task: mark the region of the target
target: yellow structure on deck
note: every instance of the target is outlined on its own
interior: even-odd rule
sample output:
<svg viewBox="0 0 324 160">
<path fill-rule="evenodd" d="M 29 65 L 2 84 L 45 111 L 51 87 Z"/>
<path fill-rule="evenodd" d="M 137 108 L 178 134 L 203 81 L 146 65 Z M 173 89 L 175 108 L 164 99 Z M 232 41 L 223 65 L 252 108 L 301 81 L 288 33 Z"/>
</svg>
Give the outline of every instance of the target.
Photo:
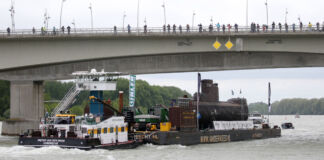
<svg viewBox="0 0 324 160">
<path fill-rule="evenodd" d="M 171 122 L 162 122 L 164 123 L 160 123 L 160 131 L 170 131 L 171 127 Z"/>
<path fill-rule="evenodd" d="M 57 114 L 54 116 L 59 117 L 66 118 L 70 118 L 71 120 L 71 124 L 74 124 L 75 123 L 75 119 L 76 115 L 74 114 Z"/>
</svg>

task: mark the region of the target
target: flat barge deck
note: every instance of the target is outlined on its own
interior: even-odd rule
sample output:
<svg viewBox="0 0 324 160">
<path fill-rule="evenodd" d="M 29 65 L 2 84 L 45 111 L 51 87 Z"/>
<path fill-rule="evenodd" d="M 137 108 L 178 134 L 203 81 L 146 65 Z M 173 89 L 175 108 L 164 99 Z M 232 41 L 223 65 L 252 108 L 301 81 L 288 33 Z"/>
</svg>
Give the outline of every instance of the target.
<svg viewBox="0 0 324 160">
<path fill-rule="evenodd" d="M 281 135 L 281 129 L 279 128 L 277 129 L 263 129 L 241 130 L 227 130 L 209 131 L 205 131 L 183 132 L 176 131 L 164 132 L 156 132 L 152 133 L 148 140 L 148 142 L 158 145 L 170 145 L 174 144 L 189 145 L 201 144 L 210 143 L 215 143 L 226 142 L 239 141 L 256 139 L 260 139 L 280 137 Z"/>
</svg>

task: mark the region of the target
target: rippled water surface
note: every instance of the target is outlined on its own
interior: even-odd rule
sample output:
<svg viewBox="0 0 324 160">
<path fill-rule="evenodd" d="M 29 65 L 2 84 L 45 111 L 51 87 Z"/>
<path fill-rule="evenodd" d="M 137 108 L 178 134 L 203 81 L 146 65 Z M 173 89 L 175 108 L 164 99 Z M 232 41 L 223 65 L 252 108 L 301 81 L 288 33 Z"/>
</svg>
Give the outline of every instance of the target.
<svg viewBox="0 0 324 160">
<path fill-rule="evenodd" d="M 169 146 L 144 145 L 132 150 L 116 150 L 112 151 L 104 150 L 98 150 L 84 151 L 76 149 L 63 149 L 56 147 L 35 148 L 16 146 L 17 138 L 15 137 L 0 136 L 0 159 L 11 160 L 21 159 L 50 160 L 70 159 L 79 160 L 87 159 L 92 160 L 98 159 L 103 160 L 141 160 L 146 159 L 153 160 L 157 159 L 166 160 L 170 159 L 175 160 L 181 159 L 186 160 L 195 160 L 206 159 L 210 160 L 214 159 L 235 160 L 292 160 L 306 160 L 310 159 L 319 160 L 324 160 L 324 116 L 303 116 L 302 114 L 301 118 L 295 119 L 294 116 L 271 116 L 270 121 L 274 124 L 280 124 L 283 122 L 292 122 L 295 126 L 295 130 L 282 130 L 282 137 L 269 139 L 237 142 L 210 144 L 205 144 L 190 146 L 173 145 Z"/>
</svg>

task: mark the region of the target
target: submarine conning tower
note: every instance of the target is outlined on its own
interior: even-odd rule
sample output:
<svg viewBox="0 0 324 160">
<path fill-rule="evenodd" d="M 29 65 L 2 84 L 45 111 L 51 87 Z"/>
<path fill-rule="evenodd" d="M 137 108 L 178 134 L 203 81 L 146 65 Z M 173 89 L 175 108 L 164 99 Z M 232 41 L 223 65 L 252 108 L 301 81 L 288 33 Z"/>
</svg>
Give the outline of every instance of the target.
<svg viewBox="0 0 324 160">
<path fill-rule="evenodd" d="M 219 90 L 218 85 L 217 83 L 213 83 L 213 80 L 207 79 L 203 79 L 205 80 L 201 80 L 202 89 L 202 93 L 200 95 L 200 101 L 205 102 L 219 102 Z"/>
<path fill-rule="evenodd" d="M 201 129 L 212 128 L 213 124 L 213 121 L 246 121 L 248 118 L 248 109 L 247 102 L 245 98 L 232 98 L 226 101 L 220 101 L 219 98 L 219 88 L 217 83 L 213 83 L 213 80 L 207 79 L 203 79 L 205 80 L 201 80 L 201 91 L 199 101 L 199 114 L 200 112 L 199 127 Z M 195 104 L 196 102 L 197 104 L 197 93 L 196 93 L 193 99 Z"/>
</svg>

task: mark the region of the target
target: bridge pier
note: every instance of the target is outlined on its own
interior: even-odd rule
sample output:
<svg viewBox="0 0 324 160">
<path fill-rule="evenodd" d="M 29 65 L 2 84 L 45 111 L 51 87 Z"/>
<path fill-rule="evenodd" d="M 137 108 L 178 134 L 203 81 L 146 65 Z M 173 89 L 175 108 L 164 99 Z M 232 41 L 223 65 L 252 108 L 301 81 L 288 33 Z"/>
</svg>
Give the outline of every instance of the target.
<svg viewBox="0 0 324 160">
<path fill-rule="evenodd" d="M 44 114 L 44 92 L 43 81 L 10 81 L 10 119 L 3 122 L 2 127 L 2 135 L 18 135 L 22 133 L 28 129 L 39 129 L 39 123 L 40 119 Z"/>
</svg>

